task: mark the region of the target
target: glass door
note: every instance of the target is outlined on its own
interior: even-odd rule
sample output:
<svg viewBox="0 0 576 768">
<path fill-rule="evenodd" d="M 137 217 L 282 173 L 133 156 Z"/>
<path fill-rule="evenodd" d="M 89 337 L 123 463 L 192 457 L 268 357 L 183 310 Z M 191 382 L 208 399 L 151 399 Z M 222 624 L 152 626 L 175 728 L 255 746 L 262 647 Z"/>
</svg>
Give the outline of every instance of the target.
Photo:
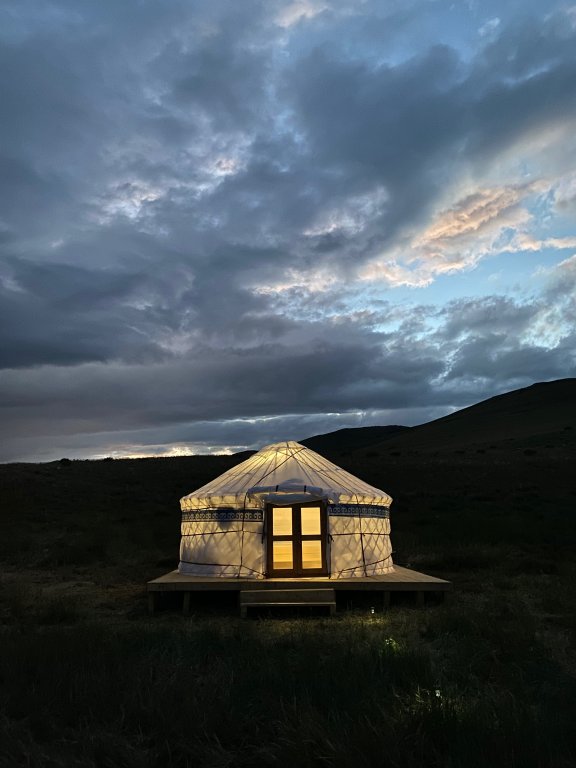
<svg viewBox="0 0 576 768">
<path fill-rule="evenodd" d="M 269 576 L 301 577 L 306 576 L 327 575 L 326 544 L 326 509 L 324 504 L 314 503 L 283 506 L 268 505 L 266 512 L 267 516 L 267 555 Z"/>
</svg>

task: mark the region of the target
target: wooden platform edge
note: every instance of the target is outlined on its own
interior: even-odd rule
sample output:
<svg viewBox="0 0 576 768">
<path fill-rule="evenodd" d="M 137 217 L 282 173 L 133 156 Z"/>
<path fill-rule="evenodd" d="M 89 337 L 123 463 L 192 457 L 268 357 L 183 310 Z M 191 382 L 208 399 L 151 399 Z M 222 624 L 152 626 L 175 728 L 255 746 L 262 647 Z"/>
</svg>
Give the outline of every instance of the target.
<svg viewBox="0 0 576 768">
<path fill-rule="evenodd" d="M 156 611 L 158 593 L 165 592 L 183 592 L 183 614 L 190 614 L 192 592 L 238 592 L 239 603 L 243 592 L 262 593 L 262 605 L 268 592 L 283 590 L 302 593 L 323 590 L 343 593 L 350 592 L 372 592 L 381 594 L 384 607 L 390 606 L 391 593 L 414 593 L 417 605 L 425 605 L 425 593 L 442 593 L 444 601 L 453 590 L 453 583 L 449 581 L 398 566 L 393 573 L 369 577 L 358 577 L 351 579 L 312 578 L 308 579 L 250 579 L 211 577 L 199 577 L 181 574 L 176 570 L 147 582 L 148 610 L 151 615 Z M 303 604 L 312 604 L 303 600 Z"/>
<path fill-rule="evenodd" d="M 453 591 L 453 582 L 406 569 L 402 570 L 409 573 L 408 578 L 402 578 L 403 574 L 386 574 L 380 577 L 357 577 L 353 579 L 253 579 L 210 577 L 194 577 L 174 571 L 147 582 L 147 592 L 182 591 L 230 591 L 284 589 L 296 589 L 300 590 L 329 588 L 338 590 L 361 591 Z"/>
</svg>

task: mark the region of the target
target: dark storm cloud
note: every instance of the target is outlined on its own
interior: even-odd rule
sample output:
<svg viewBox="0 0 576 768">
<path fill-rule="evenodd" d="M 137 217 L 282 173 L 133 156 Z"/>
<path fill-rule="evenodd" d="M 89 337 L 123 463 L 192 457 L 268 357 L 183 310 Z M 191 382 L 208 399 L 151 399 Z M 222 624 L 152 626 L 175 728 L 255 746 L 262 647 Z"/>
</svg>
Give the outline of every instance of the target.
<svg viewBox="0 0 576 768">
<path fill-rule="evenodd" d="M 255 445 L 257 434 L 279 440 L 287 427 L 292 437 L 306 436 L 306 423 L 320 432 L 359 422 L 345 413 L 351 410 L 386 413 L 386 422 L 397 422 L 396 412 L 412 423 L 433 416 L 505 389 L 507 385 L 522 386 L 532 381 L 576 371 L 572 341 L 567 337 L 555 351 L 485 329 L 482 336 L 477 322 L 475 331 L 454 347 L 448 333 L 430 334 L 426 341 L 405 331 L 401 336 L 348 332 L 340 342 L 310 342 L 306 351 L 274 344 L 252 349 L 201 350 L 196 358 L 166 362 L 161 365 L 121 366 L 84 365 L 76 368 L 72 379 L 67 368 L 42 367 L 35 370 L 6 372 L 0 386 L 3 425 L 7 431 L 16 430 L 20 440 L 35 440 L 35 452 L 50 446 L 57 435 L 61 444 L 111 445 L 113 432 L 130 437 L 141 445 L 183 441 L 193 444 Z M 275 424 L 246 426 L 245 432 L 234 419 L 255 419 L 284 414 Z M 16 458 L 9 443 L 4 446 L 3 460 Z M 332 417 L 313 416 L 319 413 L 343 413 Z M 487 300 L 487 313 L 494 307 L 494 300 Z M 480 312 L 477 300 L 469 312 Z M 215 426 L 210 441 L 208 424 Z M 421 403 L 427 403 L 428 411 L 422 411 Z"/>
<path fill-rule="evenodd" d="M 131 326 L 131 321 L 142 326 L 138 310 L 122 305 L 135 291 L 141 280 L 138 275 L 112 273 L 75 267 L 70 265 L 37 264 L 20 260 L 12 262 L 10 271 L 0 284 L 0 365 L 4 368 L 24 367 L 52 363 L 63 365 L 114 359 L 132 360 L 162 358 L 161 350 L 142 332 Z"/>
<path fill-rule="evenodd" d="M 573 346 L 563 344 L 552 349 L 534 344 L 514 344 L 509 337 L 503 334 L 489 334 L 485 336 L 470 338 L 459 348 L 447 379 L 458 379 L 464 381 L 482 380 L 488 382 L 495 379 L 510 386 L 518 382 L 536 381 L 542 378 L 560 378 L 566 375 L 567 370 L 574 370 L 575 357 L 571 350 L 569 359 L 566 358 L 567 347 L 573 351 Z"/>
<path fill-rule="evenodd" d="M 249 130 L 264 117 L 262 107 L 265 97 L 266 80 L 270 66 L 270 57 L 263 40 L 258 47 L 249 43 L 256 30 L 251 25 L 254 20 L 254 7 L 244 6 L 230 6 L 228 14 L 220 20 L 218 27 L 192 45 L 179 44 L 165 47 L 153 65 L 153 73 L 160 83 L 169 84 L 169 89 L 164 98 L 165 105 L 173 105 L 190 115 L 203 116 L 210 122 L 214 130 L 233 133 Z"/>
<path fill-rule="evenodd" d="M 174 265 L 170 279 L 157 278 L 152 274 L 89 269 L 63 264 L 42 264 L 12 260 L 0 285 L 0 366 L 7 368 L 47 364 L 68 365 L 76 363 L 117 361 L 130 362 L 155 362 L 192 351 L 200 354 L 211 347 L 224 348 L 233 343 L 240 347 L 257 345 L 283 335 L 295 325 L 288 318 L 271 314 L 265 297 L 254 295 L 238 287 L 225 285 L 218 273 L 193 277 L 185 265 Z"/>
<path fill-rule="evenodd" d="M 573 287 L 576 275 L 569 260 L 559 265 L 550 276 L 549 282 L 540 296 L 521 302 L 502 296 L 487 296 L 482 298 L 450 302 L 441 314 L 444 323 L 435 336 L 446 351 L 449 362 L 444 377 L 446 388 L 460 387 L 462 391 L 479 390 L 484 386 L 504 390 L 525 385 L 532 381 L 572 376 L 576 370 L 576 347 L 574 333 Z"/>
<path fill-rule="evenodd" d="M 307 413 L 348 410 L 351 391 L 361 407 L 405 407 L 417 404 L 430 376 L 440 372 L 440 364 L 425 350 L 406 362 L 398 347 L 387 348 L 358 334 L 349 334 L 338 344 L 318 339 L 302 350 L 274 345 L 248 350 L 231 349 L 214 351 L 205 350 L 195 359 L 140 367 L 87 365 L 77 368 L 72 382 L 66 369 L 44 367 L 24 373 L 13 371 L 5 373 L 2 384 L 5 426 L 29 423 L 30 429 L 40 431 L 39 424 L 48 405 L 50 416 L 45 429 L 50 430 L 57 415 L 57 429 L 65 433 L 83 423 L 86 431 L 102 428 L 134 429 L 144 424 L 178 424 L 184 422 L 266 416 L 277 411 L 279 402 L 283 413 Z M 90 407 L 87 411 L 87 391 L 90 395 Z M 20 386 L 24 376 L 27 387 Z"/>
<path fill-rule="evenodd" d="M 445 320 L 442 330 L 442 335 L 447 339 L 453 339 L 478 334 L 487 335 L 500 333 L 515 338 L 527 330 L 539 310 L 539 303 L 528 303 L 520 304 L 510 297 L 506 296 L 489 296 L 476 299 L 458 300 L 449 303 L 441 313 Z"/>
<path fill-rule="evenodd" d="M 275 22 L 288 3 L 78 2 L 56 0 L 45 3 L 28 1 L 0 11 L 0 350 L 0 403 L 5 434 L 4 460 L 61 443 L 95 447 L 136 433 L 149 445 L 182 440 L 210 444 L 206 425 L 212 425 L 214 444 L 248 444 L 257 434 L 277 437 L 283 427 L 295 436 L 349 424 L 348 413 L 436 413 L 513 383 L 568 374 L 573 370 L 564 323 L 571 310 L 567 300 L 548 323 L 556 327 L 555 348 L 534 342 L 529 333 L 543 310 L 538 300 L 521 304 L 501 296 L 456 302 L 444 309 L 414 308 L 405 317 L 387 304 L 362 308 L 363 294 L 354 277 L 363 263 L 399 240 L 405 228 L 423 220 L 458 173 L 486 163 L 536 129 L 575 115 L 576 32 L 557 15 L 501 25 L 484 46 L 466 56 L 448 40 L 433 45 L 426 29 L 438 22 L 416 2 L 387 10 L 363 3 L 362 13 L 342 2 L 290 27 Z M 270 427 L 233 420 L 276 416 Z M 403 49 L 413 34 L 423 43 Z M 311 428 L 298 431 L 299 417 Z M 324 413 L 344 414 L 322 421 Z"/>
<path fill-rule="evenodd" d="M 289 88 L 295 105 L 298 123 L 309 142 L 310 152 L 323 172 L 338 169 L 342 186 L 383 182 L 391 199 L 370 233 L 377 229 L 379 246 L 406 224 L 422 216 L 442 184 L 449 179 L 457 163 L 486 163 L 499 150 L 544 125 L 576 115 L 576 92 L 572 86 L 576 78 L 576 34 L 558 21 L 545 24 L 528 24 L 510 29 L 473 61 L 464 63 L 453 50 L 441 45 L 398 65 L 375 65 L 354 59 L 341 58 L 331 49 L 316 50 L 296 65 Z"/>
</svg>

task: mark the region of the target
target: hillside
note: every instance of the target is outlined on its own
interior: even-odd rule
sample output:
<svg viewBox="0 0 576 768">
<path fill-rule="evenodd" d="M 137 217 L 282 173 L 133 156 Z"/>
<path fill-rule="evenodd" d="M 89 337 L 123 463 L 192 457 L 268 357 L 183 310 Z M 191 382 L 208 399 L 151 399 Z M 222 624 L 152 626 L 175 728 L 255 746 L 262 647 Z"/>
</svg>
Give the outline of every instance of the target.
<svg viewBox="0 0 576 768">
<path fill-rule="evenodd" d="M 346 453 L 354 450 L 365 449 L 397 436 L 402 432 L 409 431 L 409 427 L 394 425 L 388 426 L 375 426 L 356 428 L 346 428 L 297 441 L 320 454 Z"/>
<path fill-rule="evenodd" d="M 556 381 L 537 384 L 494 397 L 431 422 L 413 428 L 372 446 L 375 451 L 389 452 L 401 450 L 443 453 L 452 452 L 456 449 L 493 450 L 513 449 L 517 446 L 527 450 L 545 448 L 556 456 L 574 448 L 576 441 L 576 379 L 564 379 Z"/>
</svg>

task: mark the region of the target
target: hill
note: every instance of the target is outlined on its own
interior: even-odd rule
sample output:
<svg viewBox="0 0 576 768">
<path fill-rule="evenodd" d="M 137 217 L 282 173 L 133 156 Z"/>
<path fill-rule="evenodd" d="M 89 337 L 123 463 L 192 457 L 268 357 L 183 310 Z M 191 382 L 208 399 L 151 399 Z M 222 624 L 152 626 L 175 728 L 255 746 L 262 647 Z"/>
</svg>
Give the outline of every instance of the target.
<svg viewBox="0 0 576 768">
<path fill-rule="evenodd" d="M 497 450 L 520 447 L 526 450 L 544 448 L 551 450 L 553 455 L 562 454 L 567 447 L 573 446 L 576 438 L 576 379 L 572 378 L 537 384 L 496 396 L 436 420 L 410 429 L 372 446 L 377 451 L 415 450 L 429 452 L 452 452 L 456 449 Z"/>
<path fill-rule="evenodd" d="M 297 441 L 320 454 L 346 453 L 354 450 L 365 449 L 396 436 L 411 429 L 409 427 L 394 425 L 389 426 L 375 426 L 356 428 L 345 428 L 332 432 L 311 437 Z"/>
</svg>

